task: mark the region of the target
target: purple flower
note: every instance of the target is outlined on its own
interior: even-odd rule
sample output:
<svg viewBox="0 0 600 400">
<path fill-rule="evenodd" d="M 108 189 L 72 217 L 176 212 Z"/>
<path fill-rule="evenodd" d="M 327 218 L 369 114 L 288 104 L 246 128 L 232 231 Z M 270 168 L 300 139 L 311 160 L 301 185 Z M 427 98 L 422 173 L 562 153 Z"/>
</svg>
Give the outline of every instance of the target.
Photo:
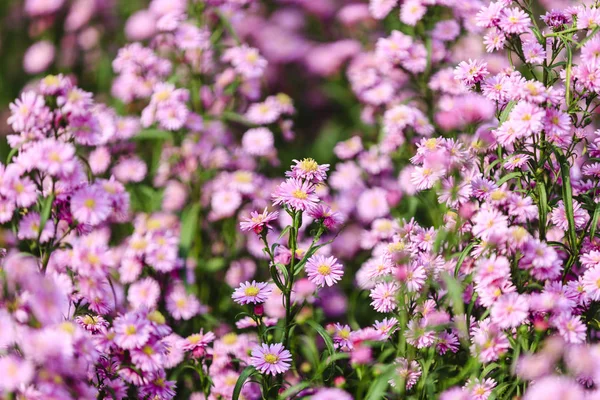
<svg viewBox="0 0 600 400">
<path fill-rule="evenodd" d="M 274 375 L 285 373 L 290 367 L 292 359 L 290 352 L 284 348 L 283 344 L 279 343 L 273 344 L 263 344 L 254 348 L 251 354 L 250 364 L 256 368 L 262 373 Z"/>
<path fill-rule="evenodd" d="M 319 202 L 319 199 L 315 193 L 315 186 L 308 181 L 294 178 L 289 178 L 278 186 L 272 195 L 274 205 L 284 204 L 296 210 L 306 211 L 309 210 Z"/>
<path fill-rule="evenodd" d="M 313 255 L 307 260 L 305 269 L 309 280 L 319 287 L 332 286 L 338 282 L 342 277 L 344 273 L 343 267 L 334 256 L 327 257 L 322 255 Z"/>
<path fill-rule="evenodd" d="M 241 284 L 235 291 L 232 296 L 233 300 L 237 303 L 242 305 L 251 303 L 256 304 L 262 303 L 266 301 L 272 293 L 272 289 L 270 284 L 266 282 L 260 282 L 252 281 L 252 284 L 248 281 Z"/>
<path fill-rule="evenodd" d="M 105 191 L 100 186 L 94 185 L 86 186 L 76 191 L 71 200 L 71 211 L 78 222 L 91 225 L 97 225 L 105 221 L 109 216 L 111 212 L 111 205 L 109 197 Z"/>
<path fill-rule="evenodd" d="M 243 231 L 248 231 L 252 230 L 257 234 L 261 234 L 266 227 L 268 231 L 274 228 L 269 223 L 278 219 L 279 212 L 268 212 L 266 206 L 262 214 L 260 214 L 256 211 L 251 212 L 250 218 L 244 218 L 244 221 L 240 223 L 240 229 Z"/>
<path fill-rule="evenodd" d="M 142 318 L 137 314 L 133 313 L 129 313 L 116 318 L 113 324 L 114 338 L 115 343 L 120 347 L 124 349 L 129 349 L 140 348 L 147 343 L 150 337 L 151 327 L 148 321 Z"/>
</svg>

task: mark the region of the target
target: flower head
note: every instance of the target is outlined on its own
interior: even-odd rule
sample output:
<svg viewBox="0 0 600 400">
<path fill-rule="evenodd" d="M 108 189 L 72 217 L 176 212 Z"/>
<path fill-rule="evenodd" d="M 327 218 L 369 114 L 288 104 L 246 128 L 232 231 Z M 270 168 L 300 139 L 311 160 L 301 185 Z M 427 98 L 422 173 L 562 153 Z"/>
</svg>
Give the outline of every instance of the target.
<svg viewBox="0 0 600 400">
<path fill-rule="evenodd" d="M 266 282 L 260 282 L 252 281 L 252 284 L 248 281 L 241 284 L 235 291 L 232 296 L 234 301 L 239 304 L 251 304 L 249 303 L 257 304 L 265 302 L 268 299 L 272 292 L 272 289 L 270 284 Z"/>
<path fill-rule="evenodd" d="M 261 372 L 265 374 L 277 375 L 285 372 L 289 369 L 292 358 L 290 352 L 284 348 L 283 344 L 279 343 L 273 344 L 264 344 L 257 346 L 252 350 L 250 364 L 256 368 Z"/>
</svg>

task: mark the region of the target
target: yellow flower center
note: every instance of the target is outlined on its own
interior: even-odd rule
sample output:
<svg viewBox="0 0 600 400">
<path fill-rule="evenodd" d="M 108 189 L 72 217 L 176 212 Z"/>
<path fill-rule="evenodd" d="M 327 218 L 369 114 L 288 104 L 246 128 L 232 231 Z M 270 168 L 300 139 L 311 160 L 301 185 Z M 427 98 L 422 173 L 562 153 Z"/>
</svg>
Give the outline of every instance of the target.
<svg viewBox="0 0 600 400">
<path fill-rule="evenodd" d="M 237 334 L 233 333 L 227 333 L 223 338 L 223 343 L 227 345 L 231 345 L 236 343 L 237 341 Z"/>
<path fill-rule="evenodd" d="M 168 100 L 170 96 L 170 92 L 166 90 L 163 90 L 163 91 L 156 93 L 155 97 L 156 99 L 157 100 L 162 102 Z"/>
<path fill-rule="evenodd" d="M 491 193 L 491 196 L 492 200 L 496 201 L 503 200 L 505 197 L 506 199 L 506 193 L 503 191 L 499 189 L 497 189 Z"/>
<path fill-rule="evenodd" d="M 264 355 L 264 361 L 271 364 L 275 364 L 279 359 L 279 357 L 273 354 L 269 353 Z"/>
<path fill-rule="evenodd" d="M 237 378 L 234 376 L 229 376 L 225 378 L 225 384 L 228 386 L 234 386 L 237 382 Z"/>
<path fill-rule="evenodd" d="M 297 198 L 298 199 L 305 200 L 308 196 L 308 194 L 304 191 L 297 189 L 292 192 L 293 197 Z"/>
<path fill-rule="evenodd" d="M 258 288 L 254 286 L 250 286 L 246 288 L 244 292 L 246 296 L 256 296 L 260 292 L 259 288 Z"/>
<path fill-rule="evenodd" d="M 45 85 L 50 86 L 54 86 L 59 84 L 60 82 L 57 76 L 53 75 L 48 75 L 42 80 Z"/>
<path fill-rule="evenodd" d="M 429 150 L 433 150 L 436 148 L 437 144 L 437 139 L 435 138 L 430 138 L 432 139 L 428 139 L 425 143 L 425 147 Z"/>
<path fill-rule="evenodd" d="M 89 198 L 84 201 L 84 206 L 89 209 L 93 209 L 95 206 L 96 205 L 96 201 L 93 199 Z"/>
<path fill-rule="evenodd" d="M 316 161 L 314 159 L 310 158 L 305 158 L 305 159 L 301 161 L 300 166 L 301 169 L 308 172 L 313 172 L 318 170 L 318 165 Z"/>
<path fill-rule="evenodd" d="M 158 311 L 154 311 L 149 314 L 148 315 L 148 320 L 155 323 L 160 324 L 165 324 L 166 320 L 164 316 Z"/>
<path fill-rule="evenodd" d="M 246 171 L 239 171 L 234 174 L 234 180 L 239 183 L 250 183 L 252 180 L 252 175 L 250 172 Z"/>
<path fill-rule="evenodd" d="M 329 275 L 331 272 L 331 268 L 327 265 L 320 265 L 317 270 L 320 275 Z"/>
<path fill-rule="evenodd" d="M 128 325 L 125 330 L 125 333 L 128 335 L 132 335 L 136 333 L 137 331 L 135 326 L 133 325 Z"/>
</svg>

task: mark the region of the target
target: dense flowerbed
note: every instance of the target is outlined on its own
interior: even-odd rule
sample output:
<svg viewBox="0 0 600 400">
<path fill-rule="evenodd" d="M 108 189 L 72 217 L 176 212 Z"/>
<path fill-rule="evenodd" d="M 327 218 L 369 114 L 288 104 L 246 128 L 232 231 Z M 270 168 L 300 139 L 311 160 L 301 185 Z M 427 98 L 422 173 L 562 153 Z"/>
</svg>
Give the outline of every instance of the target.
<svg viewBox="0 0 600 400">
<path fill-rule="evenodd" d="M 1 89 L 0 209 L 0 397 L 13 400 L 122 399 L 293 399 L 600 400 L 600 130 L 595 129 L 600 91 L 600 8 L 595 2 L 484 0 L 23 0 L 0 4 Z"/>
</svg>

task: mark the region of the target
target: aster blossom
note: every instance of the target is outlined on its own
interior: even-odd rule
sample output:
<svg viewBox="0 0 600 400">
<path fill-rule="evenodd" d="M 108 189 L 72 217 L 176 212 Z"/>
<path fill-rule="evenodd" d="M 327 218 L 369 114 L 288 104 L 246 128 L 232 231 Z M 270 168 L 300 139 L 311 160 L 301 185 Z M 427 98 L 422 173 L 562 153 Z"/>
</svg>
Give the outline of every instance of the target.
<svg viewBox="0 0 600 400">
<path fill-rule="evenodd" d="M 254 348 L 251 354 L 250 364 L 262 373 L 266 374 L 275 375 L 286 372 L 290 367 L 292 359 L 291 353 L 286 349 L 285 349 L 281 343 L 276 343 L 274 344 L 263 344 Z"/>
</svg>

